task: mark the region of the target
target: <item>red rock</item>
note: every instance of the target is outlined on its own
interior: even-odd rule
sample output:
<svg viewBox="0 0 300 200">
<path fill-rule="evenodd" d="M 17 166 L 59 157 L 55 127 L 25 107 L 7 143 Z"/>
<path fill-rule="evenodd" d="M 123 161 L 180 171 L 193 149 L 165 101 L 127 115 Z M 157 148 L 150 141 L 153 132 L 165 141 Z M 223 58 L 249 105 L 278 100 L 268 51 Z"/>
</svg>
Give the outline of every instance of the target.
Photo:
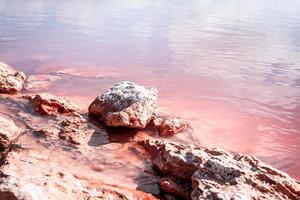
<svg viewBox="0 0 300 200">
<path fill-rule="evenodd" d="M 22 72 L 18 72 L 8 65 L 2 62 L 0 62 L 0 93 L 4 93 L 13 94 L 21 91 L 22 90 L 25 83 L 26 77 L 24 73 Z"/>
<path fill-rule="evenodd" d="M 0 115 L 0 149 L 4 149 L 8 147 L 12 142 L 18 138 L 22 131 L 23 130 L 18 127 L 17 127 L 13 121 L 7 117 L 3 116 L 5 115 Z"/>
<path fill-rule="evenodd" d="M 148 140 L 144 142 L 145 149 L 151 154 L 151 159 L 154 167 L 164 175 L 170 176 L 176 180 L 190 180 L 192 189 L 191 199 L 195 200 L 206 199 L 216 199 L 220 200 L 239 199 L 300 199 L 300 182 L 293 179 L 286 174 L 267 165 L 253 156 L 249 156 L 241 154 L 234 154 L 218 149 L 199 148 L 158 141 Z M 169 191 L 173 195 L 175 190 L 180 187 L 176 186 Z M 169 189 L 164 189 L 166 192 Z"/>
<path fill-rule="evenodd" d="M 33 104 L 35 111 L 43 115 L 48 115 L 67 114 L 71 114 L 75 112 L 77 110 L 76 109 L 72 104 L 70 101 L 65 98 L 61 97 L 58 97 L 48 93 L 41 93 L 43 94 L 39 94 L 32 97 L 28 97 L 31 101 L 32 105 Z"/>
<path fill-rule="evenodd" d="M 182 131 L 187 128 L 187 122 L 179 117 L 158 117 L 153 120 L 155 126 L 158 130 L 159 134 L 163 136 L 171 136 L 177 133 Z"/>
<path fill-rule="evenodd" d="M 60 132 L 59 133 L 59 138 L 66 140 L 73 144 L 77 145 L 85 143 L 86 141 L 89 137 L 87 136 L 91 136 L 94 131 L 94 130 L 89 128 L 88 126 L 88 122 L 80 115 L 77 114 L 69 117 L 68 117 L 62 121 L 62 128 Z"/>
<path fill-rule="evenodd" d="M 151 121 L 156 114 L 157 94 L 157 90 L 153 88 L 141 86 L 130 82 L 125 81 L 116 84 L 108 90 L 103 94 L 99 96 L 93 101 L 89 107 L 89 115 L 95 119 L 99 121 L 103 121 L 107 126 L 116 127 L 120 126 L 123 127 L 137 128 L 140 129 L 145 128 L 147 124 Z"/>
</svg>

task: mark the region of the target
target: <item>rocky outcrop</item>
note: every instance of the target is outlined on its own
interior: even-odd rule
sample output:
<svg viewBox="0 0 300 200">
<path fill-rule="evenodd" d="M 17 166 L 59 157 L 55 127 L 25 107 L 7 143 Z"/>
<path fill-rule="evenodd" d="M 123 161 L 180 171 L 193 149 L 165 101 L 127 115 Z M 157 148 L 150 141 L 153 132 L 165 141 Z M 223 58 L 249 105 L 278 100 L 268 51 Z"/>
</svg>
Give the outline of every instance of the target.
<svg viewBox="0 0 300 200">
<path fill-rule="evenodd" d="M 173 136 L 173 135 L 182 131 L 188 127 L 188 125 L 186 121 L 177 116 L 175 117 L 169 117 L 171 116 L 163 117 L 159 117 L 161 116 L 154 118 L 153 122 L 158 131 L 161 136 Z"/>
<path fill-rule="evenodd" d="M 72 104 L 70 101 L 65 98 L 61 97 L 58 97 L 48 93 L 43 93 L 38 95 L 30 96 L 26 96 L 25 98 L 29 99 L 33 105 L 36 112 L 42 115 L 49 115 L 66 114 L 66 115 L 74 113 L 76 109 Z"/>
<path fill-rule="evenodd" d="M 156 169 L 165 177 L 160 185 L 162 190 L 169 195 L 174 195 L 181 198 L 197 200 L 202 199 L 215 199 L 219 200 L 244 199 L 300 199 L 300 183 L 290 177 L 286 174 L 275 169 L 265 164 L 253 156 L 249 156 L 241 154 L 234 154 L 218 149 L 199 148 L 156 141 L 148 140 L 142 143 L 151 156 L 151 160 L 155 169 Z M 188 198 L 183 190 L 186 184 L 190 184 L 190 190 L 185 190 L 190 194 Z"/>
<path fill-rule="evenodd" d="M 100 121 L 104 121 L 107 126 L 116 127 L 120 126 L 123 127 L 137 128 L 140 129 L 145 128 L 148 123 L 152 120 L 156 113 L 157 95 L 157 90 L 153 88 L 141 86 L 130 82 L 125 81 L 116 84 L 111 88 L 103 94 L 99 96 L 93 101 L 89 107 L 89 115 L 95 119 Z"/>
<path fill-rule="evenodd" d="M 15 125 L 14 121 L 10 120 L 9 118 L 5 116 L 0 114 L 0 150 L 2 150 L 8 147 L 12 142 L 18 138 L 22 131 L 22 129 L 21 129 Z"/>
<path fill-rule="evenodd" d="M 26 76 L 23 72 L 20 72 L 13 69 L 13 68 L 6 64 L 2 62 L 0 62 L 0 93 L 4 93 L 13 94 L 19 92 L 23 89 L 23 85 L 25 84 Z"/>
</svg>

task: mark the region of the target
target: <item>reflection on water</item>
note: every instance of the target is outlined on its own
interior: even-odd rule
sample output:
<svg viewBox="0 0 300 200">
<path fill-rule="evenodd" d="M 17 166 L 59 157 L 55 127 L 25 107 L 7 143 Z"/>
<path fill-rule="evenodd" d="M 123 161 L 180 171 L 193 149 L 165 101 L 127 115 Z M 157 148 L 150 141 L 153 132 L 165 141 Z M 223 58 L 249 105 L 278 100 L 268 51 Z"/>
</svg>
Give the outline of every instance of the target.
<svg viewBox="0 0 300 200">
<path fill-rule="evenodd" d="M 221 147 L 230 150 L 253 154 L 296 177 L 300 178 L 300 114 L 300 1 L 296 0 L 281 1 L 273 0 L 261 1 L 257 0 L 251 1 L 230 0 L 218 1 L 205 0 L 199 1 L 181 1 L 135 0 L 121 1 L 115 0 L 91 1 L 39 1 L 35 0 L 23 1 L 0 0 L 0 59 L 30 74 L 48 74 L 63 70 L 68 75 L 66 79 L 57 79 L 48 89 L 54 93 L 83 99 L 87 104 L 98 94 L 117 81 L 125 79 L 157 87 L 160 91 L 159 102 L 162 111 L 177 114 L 190 120 L 195 132 L 176 136 L 175 140 L 182 142 Z"/>
</svg>

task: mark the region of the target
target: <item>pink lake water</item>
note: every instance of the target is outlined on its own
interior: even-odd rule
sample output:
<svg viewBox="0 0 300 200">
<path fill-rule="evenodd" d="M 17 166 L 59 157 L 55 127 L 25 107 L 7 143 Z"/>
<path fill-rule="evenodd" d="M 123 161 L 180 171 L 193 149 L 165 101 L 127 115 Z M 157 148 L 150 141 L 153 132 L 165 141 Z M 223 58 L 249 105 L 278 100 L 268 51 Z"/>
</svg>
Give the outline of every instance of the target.
<svg viewBox="0 0 300 200">
<path fill-rule="evenodd" d="M 293 177 L 300 179 L 300 0 L 281 1 L 277 0 L 253 1 L 231 0 L 214 1 L 210 0 L 171 1 L 163 0 L 120 0 L 84 1 L 0 0 L 0 60 L 6 62 L 30 75 L 39 74 L 52 74 L 60 71 L 70 74 L 69 78 L 55 81 L 46 90 L 58 95 L 71 97 L 82 101 L 85 107 L 99 94 L 118 81 L 127 80 L 159 88 L 159 108 L 161 112 L 178 115 L 188 120 L 194 130 L 180 134 L 171 139 L 182 143 L 217 147 L 258 156 L 262 160 L 288 173 Z"/>
</svg>

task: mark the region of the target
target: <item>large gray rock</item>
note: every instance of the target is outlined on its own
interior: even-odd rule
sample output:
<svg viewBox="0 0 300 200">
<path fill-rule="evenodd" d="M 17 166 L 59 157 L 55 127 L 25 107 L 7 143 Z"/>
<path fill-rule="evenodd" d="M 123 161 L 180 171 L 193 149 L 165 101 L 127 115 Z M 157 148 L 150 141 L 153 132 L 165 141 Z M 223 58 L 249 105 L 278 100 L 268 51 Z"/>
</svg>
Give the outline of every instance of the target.
<svg viewBox="0 0 300 200">
<path fill-rule="evenodd" d="M 162 178 L 160 186 L 163 191 L 172 195 L 186 199 L 199 200 L 209 199 L 212 200 L 220 200 L 269 199 L 300 199 L 300 182 L 293 179 L 286 174 L 267 165 L 253 156 L 238 154 L 234 154 L 218 149 L 200 148 L 157 141 L 148 140 L 143 143 L 146 149 L 151 154 L 151 160 L 155 168 L 164 176 L 173 178 L 171 179 Z M 190 188 L 184 192 L 182 188 Z M 190 187 L 186 187 L 186 184 L 190 184 Z M 191 194 L 187 197 L 186 192 Z"/>
<path fill-rule="evenodd" d="M 8 147 L 12 142 L 13 141 L 21 134 L 22 130 L 23 129 L 21 129 L 15 125 L 14 121 L 11 120 L 3 115 L 0 114 L 0 149 L 4 149 Z"/>
<path fill-rule="evenodd" d="M 153 118 L 156 114 L 157 110 L 157 90 L 151 87 L 146 87 L 138 85 L 128 81 L 124 81 L 116 84 L 94 100 L 89 107 L 89 115 L 95 119 L 100 121 L 104 121 L 107 126 L 116 127 L 120 126 L 124 127 L 137 128 L 141 129 L 146 127 L 146 126 Z"/>
<path fill-rule="evenodd" d="M 13 68 L 6 64 L 2 62 L 0 62 L 0 93 L 5 93 L 12 94 L 18 92 L 20 92 L 23 88 L 23 84 L 24 86 L 26 78 L 25 73 L 14 70 Z"/>
</svg>

